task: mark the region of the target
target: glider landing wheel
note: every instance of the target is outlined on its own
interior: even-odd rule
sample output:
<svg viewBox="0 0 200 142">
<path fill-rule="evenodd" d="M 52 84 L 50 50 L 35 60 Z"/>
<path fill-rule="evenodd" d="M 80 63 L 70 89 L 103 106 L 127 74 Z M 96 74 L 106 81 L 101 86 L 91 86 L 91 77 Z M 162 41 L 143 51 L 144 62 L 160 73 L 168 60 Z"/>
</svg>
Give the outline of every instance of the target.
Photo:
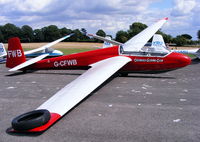
<svg viewBox="0 0 200 142">
<path fill-rule="evenodd" d="M 12 128 L 15 130 L 21 130 L 21 131 L 25 130 L 29 130 L 43 125 L 47 123 L 50 119 L 50 112 L 48 110 L 42 109 L 40 110 L 36 110 L 29 112 L 23 114 L 17 117 L 12 120 Z"/>
</svg>

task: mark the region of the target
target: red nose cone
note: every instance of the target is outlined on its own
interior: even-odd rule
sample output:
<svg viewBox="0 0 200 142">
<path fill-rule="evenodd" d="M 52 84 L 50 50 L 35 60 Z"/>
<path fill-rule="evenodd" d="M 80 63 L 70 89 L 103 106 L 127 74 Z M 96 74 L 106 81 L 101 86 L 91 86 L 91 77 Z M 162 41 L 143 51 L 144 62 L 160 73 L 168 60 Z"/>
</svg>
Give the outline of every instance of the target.
<svg viewBox="0 0 200 142">
<path fill-rule="evenodd" d="M 178 67 L 184 67 L 190 64 L 191 62 L 191 58 L 186 55 L 179 53 L 173 53 L 174 56 L 177 63 Z"/>
<path fill-rule="evenodd" d="M 181 64 L 184 66 L 186 66 L 190 64 L 191 64 L 191 58 L 185 55 L 182 55 L 182 58 L 179 60 L 181 60 Z"/>
</svg>

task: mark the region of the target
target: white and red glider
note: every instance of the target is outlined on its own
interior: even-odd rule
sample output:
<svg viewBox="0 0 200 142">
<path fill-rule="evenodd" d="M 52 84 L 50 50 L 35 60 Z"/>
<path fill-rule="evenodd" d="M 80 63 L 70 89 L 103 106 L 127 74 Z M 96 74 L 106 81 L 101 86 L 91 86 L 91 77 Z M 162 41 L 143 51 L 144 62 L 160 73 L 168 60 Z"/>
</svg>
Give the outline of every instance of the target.
<svg viewBox="0 0 200 142">
<path fill-rule="evenodd" d="M 28 70 L 57 69 L 83 69 L 87 71 L 81 75 L 76 79 L 67 85 L 45 102 L 35 110 L 21 115 L 12 120 L 12 125 L 13 131 L 22 132 L 41 132 L 47 129 L 82 100 L 114 74 L 117 72 L 124 74 L 133 73 L 157 73 L 169 71 L 177 69 L 183 67 L 187 66 L 191 61 L 189 57 L 183 54 L 166 51 L 167 52 L 147 52 L 142 50 L 143 47 L 148 41 L 161 27 L 167 20 L 169 18 L 165 18 L 160 20 L 154 24 L 150 26 L 137 35 L 132 38 L 124 44 L 118 43 L 114 41 L 111 43 L 116 44 L 116 46 L 80 53 L 68 55 L 47 59 L 42 60 L 45 56 L 40 56 L 31 60 L 26 61 L 26 59 L 23 52 L 18 38 L 13 38 L 9 40 L 7 60 L 6 66 L 12 71 L 20 70 L 24 71 Z M 109 38 L 104 40 L 110 42 Z"/>
</svg>

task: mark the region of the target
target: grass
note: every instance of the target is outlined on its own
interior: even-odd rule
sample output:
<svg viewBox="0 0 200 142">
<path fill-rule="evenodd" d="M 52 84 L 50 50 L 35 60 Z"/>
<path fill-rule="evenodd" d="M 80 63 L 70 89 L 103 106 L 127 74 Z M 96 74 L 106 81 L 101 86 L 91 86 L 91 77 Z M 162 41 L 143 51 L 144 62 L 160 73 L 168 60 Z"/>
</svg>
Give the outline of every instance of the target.
<svg viewBox="0 0 200 142">
<path fill-rule="evenodd" d="M 66 48 L 68 49 L 64 48 L 58 49 L 60 48 L 56 49 L 57 50 L 59 50 L 63 52 L 65 56 L 66 55 L 69 55 L 70 54 L 84 52 L 94 50 L 97 48 L 93 48 L 95 49 L 87 48 L 77 48 L 75 49 L 71 48 Z"/>
<path fill-rule="evenodd" d="M 97 48 L 92 48 L 94 49 L 90 48 L 56 48 L 56 50 L 59 50 L 63 52 L 65 56 L 66 55 L 69 55 L 70 54 L 84 52 L 94 50 Z M 24 48 L 23 47 L 24 51 L 32 50 L 32 48 Z"/>
<path fill-rule="evenodd" d="M 190 57 L 191 58 L 196 58 L 196 56 L 191 54 L 184 54 Z"/>
</svg>

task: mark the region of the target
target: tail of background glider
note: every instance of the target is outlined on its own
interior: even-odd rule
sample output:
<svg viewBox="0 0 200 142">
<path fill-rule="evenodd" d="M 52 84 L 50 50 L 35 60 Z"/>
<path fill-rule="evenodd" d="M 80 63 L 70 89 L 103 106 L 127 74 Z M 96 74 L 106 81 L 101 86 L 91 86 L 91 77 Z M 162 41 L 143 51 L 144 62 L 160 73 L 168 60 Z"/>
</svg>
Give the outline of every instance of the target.
<svg viewBox="0 0 200 142">
<path fill-rule="evenodd" d="M 162 35 L 158 34 L 155 34 L 153 37 L 152 44 L 149 50 L 153 52 L 168 52 L 168 51 L 163 38 Z"/>
<path fill-rule="evenodd" d="M 104 41 L 102 49 L 103 48 L 112 47 L 114 45 L 112 43 L 105 41 Z M 111 40 L 111 37 L 110 36 L 106 36 L 105 39 Z"/>
<path fill-rule="evenodd" d="M 7 54 L 4 46 L 3 43 L 0 43 L 0 57 L 6 55 Z"/>
<path fill-rule="evenodd" d="M 26 61 L 26 59 L 21 45 L 20 40 L 18 37 L 13 37 L 15 38 L 10 38 L 8 41 L 8 45 L 7 58 L 6 67 L 11 68 L 12 68 Z"/>
</svg>

